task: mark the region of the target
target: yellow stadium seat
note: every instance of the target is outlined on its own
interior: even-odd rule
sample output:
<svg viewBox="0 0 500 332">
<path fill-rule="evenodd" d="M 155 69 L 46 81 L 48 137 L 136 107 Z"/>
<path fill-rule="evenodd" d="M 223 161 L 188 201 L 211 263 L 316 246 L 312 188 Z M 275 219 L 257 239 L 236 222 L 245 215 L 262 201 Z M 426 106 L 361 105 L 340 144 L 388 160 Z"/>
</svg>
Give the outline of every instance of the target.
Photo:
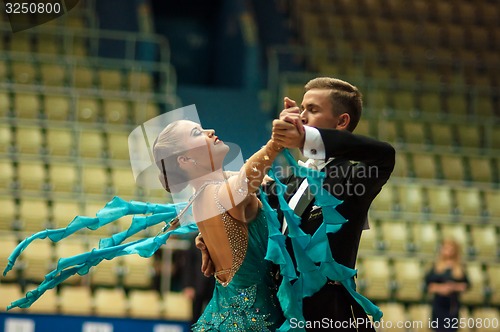
<svg viewBox="0 0 500 332">
<path fill-rule="evenodd" d="M 43 135 L 40 127 L 34 127 L 17 126 L 15 133 L 16 150 L 20 153 L 24 153 L 37 154 L 42 152 L 43 142 Z"/>
<path fill-rule="evenodd" d="M 82 170 L 82 187 L 83 191 L 87 194 L 104 194 L 107 190 L 109 186 L 109 176 L 107 171 L 105 168 L 98 166 L 85 166 Z"/>
<path fill-rule="evenodd" d="M 476 217 L 479 220 L 481 217 L 483 210 L 481 192 L 476 188 L 460 188 L 455 191 L 458 212 L 463 215 Z"/>
<path fill-rule="evenodd" d="M 58 296 L 56 290 L 50 290 L 45 292 L 41 297 L 28 308 L 27 307 L 27 312 L 31 313 L 40 314 L 58 314 Z"/>
<path fill-rule="evenodd" d="M 116 159 L 123 159 L 128 160 L 129 158 L 128 137 L 129 133 L 127 132 L 109 131 L 107 134 L 107 139 L 109 158 L 113 160 Z"/>
<path fill-rule="evenodd" d="M 464 116 L 468 114 L 468 107 L 466 98 L 465 94 L 461 93 L 453 93 L 449 95 L 448 95 L 446 99 L 446 103 L 447 107 L 446 109 L 448 114 L 452 116 Z"/>
<path fill-rule="evenodd" d="M 440 155 L 441 167 L 441 171 L 443 175 L 444 179 L 448 180 L 461 181 L 465 180 L 464 162 L 461 156 L 449 155 Z"/>
<path fill-rule="evenodd" d="M 109 123 L 126 124 L 129 120 L 129 111 L 127 102 L 122 100 L 113 100 L 107 99 L 103 101 L 103 108 L 104 116 L 105 120 Z"/>
<path fill-rule="evenodd" d="M 406 322 L 408 321 L 405 310 L 404 305 L 400 303 L 392 302 L 387 303 L 383 303 L 379 305 L 380 308 L 384 314 L 383 318 L 387 325 L 392 327 L 386 331 L 403 332 L 407 332 L 406 327 L 399 325 L 399 322 Z"/>
<path fill-rule="evenodd" d="M 0 116 L 5 117 L 7 117 L 9 114 L 11 110 L 11 103 L 9 94 L 5 92 L 0 92 Z"/>
<path fill-rule="evenodd" d="M 414 144 L 428 144 L 428 136 L 426 130 L 427 124 L 418 122 L 412 122 L 408 121 L 402 123 L 402 132 L 404 133 L 404 137 L 405 143 Z"/>
<path fill-rule="evenodd" d="M 451 24 L 446 26 L 445 34 L 446 34 L 445 42 L 451 47 L 460 49 L 464 47 L 465 45 L 465 34 L 464 27 L 461 25 Z"/>
<path fill-rule="evenodd" d="M 80 97 L 77 101 L 76 109 L 77 117 L 76 115 L 77 120 L 84 122 L 95 122 L 99 115 L 99 104 L 97 100 L 92 98 Z"/>
<path fill-rule="evenodd" d="M 385 249 L 391 252 L 405 252 L 409 243 L 408 236 L 407 226 L 406 222 L 402 221 L 393 221 L 389 222 L 387 221 L 381 224 L 382 243 Z"/>
<path fill-rule="evenodd" d="M 493 180 L 493 170 L 494 170 L 492 161 L 488 158 L 480 157 L 468 157 L 468 164 L 470 169 L 471 179 L 472 181 L 479 182 L 491 183 Z"/>
<path fill-rule="evenodd" d="M 413 113 L 415 109 L 415 104 L 416 106 L 414 92 L 412 91 L 397 91 L 397 92 L 393 94 L 392 99 L 393 97 L 393 106 L 396 112 L 401 112 L 399 113 L 406 114 Z"/>
<path fill-rule="evenodd" d="M 101 69 L 97 71 L 97 73 L 99 84 L 101 89 L 110 90 L 120 90 L 122 86 L 122 75 L 120 71 L 121 70 L 111 69 Z"/>
<path fill-rule="evenodd" d="M 136 102 L 133 107 L 133 119 L 137 124 L 146 122 L 147 121 L 159 115 L 160 114 L 160 110 L 157 104 L 152 103 L 143 101 L 145 102 Z"/>
<path fill-rule="evenodd" d="M 59 242 L 55 244 L 55 256 L 58 258 L 65 258 L 81 254 L 87 252 L 87 247 L 84 242 L 83 238 L 78 239 L 68 239 Z M 61 286 L 70 285 L 77 285 L 82 284 L 83 280 L 82 276 L 77 274 L 70 277 L 63 282 Z"/>
<path fill-rule="evenodd" d="M 7 267 L 8 258 L 11 254 L 18 244 L 18 241 L 15 235 L 11 233 L 3 233 L 0 236 L 0 263 L 2 267 Z M 12 281 L 17 280 L 17 274 L 16 276 L 17 269 L 15 265 L 13 269 L 6 276 L 0 275 L 0 283 L 6 281 Z M 5 202 L 1 201 L 2 205 Z"/>
<path fill-rule="evenodd" d="M 148 288 L 151 286 L 153 273 L 153 258 L 143 258 L 137 255 L 128 255 L 124 257 L 124 269 L 123 282 L 125 287 L 130 288 Z"/>
<path fill-rule="evenodd" d="M 485 284 L 485 279 L 482 267 L 480 262 L 472 262 L 467 262 L 466 267 L 466 271 L 470 284 L 470 288 L 461 295 L 461 300 L 463 304 L 468 305 L 481 305 L 485 303 L 485 294 L 484 290 Z"/>
<path fill-rule="evenodd" d="M 16 116 L 22 118 L 30 118 L 35 119 L 39 117 L 40 113 L 40 102 L 38 94 L 24 93 L 16 93 L 14 99 L 14 111 Z"/>
<path fill-rule="evenodd" d="M 158 292 L 154 290 L 131 290 L 129 293 L 130 317 L 141 318 L 158 319 L 162 317 L 162 302 L 160 296 Z"/>
<path fill-rule="evenodd" d="M 485 194 L 485 200 L 489 215 L 494 218 L 500 218 L 500 204 L 497 202 L 500 202 L 500 191 L 486 191 Z"/>
<path fill-rule="evenodd" d="M 16 220 L 17 207 L 15 202 L 13 198 L 7 197 L 0 197 L 0 204 L 2 207 L 0 210 L 0 231 L 11 231 L 13 224 Z M 0 165 L 0 173 L 1 171 L 1 163 Z"/>
<path fill-rule="evenodd" d="M 44 106 L 45 114 L 48 120 L 54 120 L 65 121 L 69 119 L 70 107 L 70 101 L 67 97 L 59 96 L 45 95 Z"/>
<path fill-rule="evenodd" d="M 58 199 L 53 201 L 52 206 L 52 220 L 53 228 L 61 228 L 65 227 L 78 215 L 82 215 L 80 206 L 79 206 L 78 202 L 72 201 L 67 201 Z"/>
<path fill-rule="evenodd" d="M 15 169 L 12 164 L 9 160 L 0 160 L 0 188 L 5 189 L 10 189 L 14 183 L 15 171 Z"/>
<path fill-rule="evenodd" d="M 392 186 L 387 184 L 382 188 L 381 192 L 377 195 L 372 204 L 372 208 L 375 210 L 380 211 L 393 211 L 394 209 L 395 204 L 397 200 L 395 198 L 397 194 L 396 192 L 395 194 L 395 188 Z"/>
<path fill-rule="evenodd" d="M 413 167 L 412 169 L 415 177 L 425 179 L 433 179 L 437 178 L 436 156 L 430 154 L 426 154 L 414 153 L 412 155 L 413 163 Z"/>
<path fill-rule="evenodd" d="M 128 78 L 128 84 L 129 90 L 134 91 L 145 91 L 143 92 L 151 91 L 153 90 L 153 86 L 152 77 L 149 73 L 133 71 L 129 73 Z"/>
<path fill-rule="evenodd" d="M 373 300 L 387 300 L 390 298 L 391 294 L 390 282 L 392 277 L 388 260 L 385 257 L 373 256 L 364 257 L 362 265 L 358 272 L 359 279 L 365 286 L 363 293 L 365 296 Z"/>
<path fill-rule="evenodd" d="M 500 278 L 497 277 L 500 275 L 500 264 L 498 263 L 490 263 L 486 265 L 486 272 L 488 277 L 490 290 L 491 290 L 491 296 L 490 303 L 494 305 L 500 305 Z"/>
<path fill-rule="evenodd" d="M 430 222 L 424 222 L 426 223 L 419 222 L 411 225 L 413 237 L 413 244 L 417 250 L 422 253 L 433 254 L 435 253 L 437 248 L 437 244 L 439 241 L 439 237 L 438 232 L 434 223 Z"/>
<path fill-rule="evenodd" d="M 109 287 L 115 286 L 119 284 L 118 274 L 122 260 L 121 258 L 116 258 L 112 260 L 104 260 L 96 266 L 91 269 L 90 274 L 90 279 L 92 287 L 98 287 L 102 286 Z"/>
<path fill-rule="evenodd" d="M 441 227 L 442 235 L 443 239 L 452 239 L 460 244 L 463 252 L 467 247 L 469 242 L 468 237 L 468 232 L 464 224 L 443 224 Z"/>
<path fill-rule="evenodd" d="M 125 317 L 127 314 L 127 299 L 124 290 L 121 288 L 105 289 L 107 288 L 97 288 L 94 295 L 95 309 L 95 313 L 97 316 L 118 317 Z"/>
<path fill-rule="evenodd" d="M 92 304 L 93 300 L 90 288 L 85 286 L 65 286 L 60 291 L 60 313 L 67 315 L 83 315 L 87 316 L 92 314 Z"/>
<path fill-rule="evenodd" d="M 475 99 L 475 103 L 473 103 L 473 113 L 476 115 L 489 118 L 494 116 L 494 107 L 493 103 L 492 96 L 488 95 L 480 95 Z"/>
<path fill-rule="evenodd" d="M 0 153 L 4 153 L 9 152 L 12 146 L 12 141 L 13 139 L 11 130 L 9 126 L 2 124 L 0 126 Z"/>
<path fill-rule="evenodd" d="M 408 158 L 407 154 L 401 152 L 396 154 L 396 161 L 394 170 L 392 174 L 393 177 L 402 177 L 404 178 L 409 176 L 410 172 Z"/>
<path fill-rule="evenodd" d="M 18 164 L 18 181 L 19 189 L 24 190 L 30 190 L 41 191 L 45 189 L 44 187 L 46 182 L 46 172 L 43 163 L 39 162 L 23 161 Z"/>
<path fill-rule="evenodd" d="M 83 130 L 78 134 L 79 150 L 79 156 L 85 158 L 101 158 L 106 155 L 105 142 L 102 132 L 98 131 L 87 130 Z"/>
<path fill-rule="evenodd" d="M 60 53 L 60 47 L 58 47 L 62 44 L 62 40 L 61 40 L 55 36 L 45 35 L 40 35 L 42 36 L 38 36 L 36 46 L 36 52 L 40 54 L 49 54 L 56 55 Z"/>
<path fill-rule="evenodd" d="M 370 220 L 369 223 L 370 225 L 370 229 L 362 232 L 361 241 L 360 239 L 359 249 L 362 251 L 373 251 L 377 249 L 378 248 L 379 240 L 378 235 L 379 223 L 378 221 Z"/>
<path fill-rule="evenodd" d="M 3 294 L 0 297 L 0 312 L 6 312 L 6 307 L 15 301 L 25 296 L 23 292 L 22 293 L 21 286 L 17 283 L 10 283 L 8 284 L 0 283 L 0 294 Z M 18 312 L 16 313 L 22 312 L 22 309 L 18 308 L 15 308 L 8 312 Z"/>
<path fill-rule="evenodd" d="M 49 241 L 33 241 L 28 248 L 22 252 L 20 259 L 23 263 L 23 272 L 22 274 L 25 281 L 36 283 L 39 283 L 43 281 L 45 276 L 53 267 L 53 259 L 52 248 Z"/>
<path fill-rule="evenodd" d="M 450 147 L 454 145 L 455 141 L 453 127 L 449 124 L 430 124 L 430 128 L 432 139 L 434 145 Z"/>
<path fill-rule="evenodd" d="M 78 187 L 78 175 L 77 170 L 73 164 L 64 164 L 54 163 L 49 166 L 49 180 L 51 191 L 56 192 L 66 192 L 66 193 L 75 191 Z"/>
<path fill-rule="evenodd" d="M 88 67 L 82 66 L 78 67 L 73 67 L 71 68 L 72 80 L 73 85 L 77 88 L 80 88 L 89 89 L 94 87 L 94 73 L 92 69 Z"/>
<path fill-rule="evenodd" d="M 52 156 L 60 156 L 71 157 L 75 149 L 75 146 L 73 137 L 74 135 L 71 129 L 61 128 L 49 128 L 46 133 L 47 149 L 47 153 Z"/>
<path fill-rule="evenodd" d="M 494 225 L 473 225 L 471 228 L 471 234 L 472 242 L 475 252 L 476 256 L 487 259 L 497 257 L 499 248 L 498 247 L 498 242 L 496 229 Z"/>
<path fill-rule="evenodd" d="M 500 313 L 498 307 L 479 307 L 472 310 L 471 318 L 474 319 L 477 332 L 487 332 L 498 328 L 500 319 Z"/>
<path fill-rule="evenodd" d="M 192 318 L 192 304 L 190 300 L 182 293 L 172 292 L 168 292 L 163 295 L 164 317 L 166 319 L 171 320 L 190 321 Z"/>
<path fill-rule="evenodd" d="M 19 207 L 19 219 L 23 227 L 23 231 L 29 233 L 35 233 L 43 230 L 49 227 L 49 207 L 47 201 L 43 200 L 25 199 L 21 199 Z"/>
<path fill-rule="evenodd" d="M 428 322 L 431 316 L 431 309 L 430 305 L 426 304 L 411 304 L 408 309 L 408 319 L 419 326 L 415 326 L 415 331 L 424 332 L 431 332 Z"/>
<path fill-rule="evenodd" d="M 67 78 L 66 75 L 66 69 L 64 65 L 58 64 L 41 64 L 40 67 L 41 78 L 41 82 L 46 85 L 53 86 L 65 86 Z"/>
<path fill-rule="evenodd" d="M 482 143 L 481 137 L 482 133 L 477 126 L 465 125 L 458 125 L 457 130 L 458 138 L 460 146 L 465 147 L 476 148 L 480 148 Z"/>
<path fill-rule="evenodd" d="M 35 65 L 31 62 L 21 61 L 16 61 L 11 63 L 12 77 L 14 82 L 18 84 L 34 84 L 36 79 L 36 69 Z"/>
<path fill-rule="evenodd" d="M 438 114 L 442 113 L 442 108 L 443 110 L 441 98 L 438 92 L 425 92 L 427 93 L 423 93 L 418 96 L 419 100 L 419 106 L 420 110 L 422 113 L 431 114 Z"/>
<path fill-rule="evenodd" d="M 32 40 L 31 35 L 25 32 L 23 33 L 24 32 L 20 33 L 16 33 L 16 34 L 11 36 L 10 43 L 10 51 L 21 52 L 28 53 L 32 51 Z"/>
<path fill-rule="evenodd" d="M 449 215 L 455 207 L 452 191 L 447 187 L 443 186 L 441 187 L 428 187 L 427 191 L 428 193 L 428 200 L 430 208 L 432 213 Z"/>
<path fill-rule="evenodd" d="M 399 128 L 400 127 L 400 123 L 396 121 L 382 121 L 380 122 L 379 123 L 379 130 L 378 128 L 379 135 L 379 139 L 383 140 L 388 142 L 397 143 L 401 142 L 401 136 Z"/>
<path fill-rule="evenodd" d="M 403 214 L 410 213 L 422 213 L 425 206 L 424 194 L 424 190 L 420 185 L 416 184 L 408 184 L 399 186 L 399 209 Z"/>
<path fill-rule="evenodd" d="M 130 167 L 124 168 L 120 168 L 116 167 L 112 169 L 111 176 L 112 182 L 112 186 L 114 190 L 114 194 L 123 197 L 133 197 L 136 191 L 137 186 L 136 185 L 132 170 Z"/>
</svg>

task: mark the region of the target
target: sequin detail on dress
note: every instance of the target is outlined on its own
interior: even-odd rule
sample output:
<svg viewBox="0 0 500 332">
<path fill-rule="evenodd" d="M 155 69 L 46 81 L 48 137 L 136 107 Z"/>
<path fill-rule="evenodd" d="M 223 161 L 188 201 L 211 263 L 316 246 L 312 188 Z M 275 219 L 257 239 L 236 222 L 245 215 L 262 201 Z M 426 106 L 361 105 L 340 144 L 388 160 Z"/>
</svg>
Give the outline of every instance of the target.
<svg viewBox="0 0 500 332">
<path fill-rule="evenodd" d="M 218 208 L 221 213 L 221 216 L 231 249 L 232 257 L 232 264 L 231 268 L 215 272 L 215 279 L 224 287 L 228 285 L 243 263 L 246 253 L 248 245 L 248 231 L 245 224 L 233 218 L 224 208 L 220 202 L 217 194 L 221 184 L 219 184 L 216 189 L 215 200 Z M 219 275 L 227 275 L 227 281 L 220 280 Z"/>
<path fill-rule="evenodd" d="M 218 300 L 218 305 L 221 311 L 217 312 L 212 312 L 209 319 L 201 318 L 193 327 L 193 331 L 222 331 L 221 326 L 227 331 L 243 332 L 248 331 L 271 331 L 268 327 L 274 324 L 266 320 L 271 314 L 262 314 L 260 308 L 254 308 L 257 295 L 257 284 L 244 289 L 236 289 L 237 294 L 230 297 L 220 297 Z"/>
</svg>

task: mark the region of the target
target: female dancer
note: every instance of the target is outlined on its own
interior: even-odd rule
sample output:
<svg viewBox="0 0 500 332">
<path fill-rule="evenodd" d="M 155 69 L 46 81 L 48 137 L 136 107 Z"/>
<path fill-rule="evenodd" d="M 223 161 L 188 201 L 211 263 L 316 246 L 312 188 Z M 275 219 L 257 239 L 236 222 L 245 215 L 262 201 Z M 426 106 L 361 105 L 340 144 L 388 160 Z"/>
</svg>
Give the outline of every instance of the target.
<svg viewBox="0 0 500 332">
<path fill-rule="evenodd" d="M 227 145 L 216 136 L 214 130 L 204 130 L 196 122 L 181 120 L 168 125 L 159 135 L 154 145 L 153 150 L 156 163 L 160 171 L 160 180 L 167 191 L 175 193 L 181 191 L 186 185 L 190 185 L 196 190 L 188 204 L 192 204 L 193 217 L 204 239 L 214 264 L 216 284 L 212 299 L 198 321 L 192 328 L 196 331 L 248 331 L 252 330 L 265 331 L 275 331 L 284 319 L 276 296 L 277 288 L 272 275 L 272 263 L 265 260 L 268 240 L 268 223 L 261 209 L 262 204 L 255 195 L 264 177 L 281 148 L 271 140 L 248 160 L 240 171 L 230 176 L 222 170 L 223 161 L 229 149 Z"/>
</svg>

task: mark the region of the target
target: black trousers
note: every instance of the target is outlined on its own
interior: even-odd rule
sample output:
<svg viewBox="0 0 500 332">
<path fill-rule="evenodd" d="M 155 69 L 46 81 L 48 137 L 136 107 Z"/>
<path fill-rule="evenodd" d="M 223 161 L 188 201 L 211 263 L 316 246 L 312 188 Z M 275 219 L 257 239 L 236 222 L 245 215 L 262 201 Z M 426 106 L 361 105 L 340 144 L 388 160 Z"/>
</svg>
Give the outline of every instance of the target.
<svg viewBox="0 0 500 332">
<path fill-rule="evenodd" d="M 305 327 L 307 331 L 314 331 L 327 329 L 332 330 L 359 332 L 371 332 L 375 331 L 362 307 L 357 303 L 343 286 L 338 284 L 327 283 L 322 289 L 311 297 L 304 298 L 303 305 L 303 313 L 306 321 L 310 328 Z"/>
</svg>

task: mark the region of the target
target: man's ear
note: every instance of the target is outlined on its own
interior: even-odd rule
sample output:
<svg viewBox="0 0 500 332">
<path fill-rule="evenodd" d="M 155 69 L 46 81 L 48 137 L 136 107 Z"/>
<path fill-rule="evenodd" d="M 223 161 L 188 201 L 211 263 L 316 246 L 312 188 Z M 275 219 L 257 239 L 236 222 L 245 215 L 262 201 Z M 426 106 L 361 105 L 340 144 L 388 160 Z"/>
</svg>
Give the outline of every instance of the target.
<svg viewBox="0 0 500 332">
<path fill-rule="evenodd" d="M 350 115 L 347 113 L 343 113 L 339 116 L 338 121 L 338 123 L 336 129 L 339 130 L 347 130 L 348 127 L 350 123 Z"/>
</svg>

